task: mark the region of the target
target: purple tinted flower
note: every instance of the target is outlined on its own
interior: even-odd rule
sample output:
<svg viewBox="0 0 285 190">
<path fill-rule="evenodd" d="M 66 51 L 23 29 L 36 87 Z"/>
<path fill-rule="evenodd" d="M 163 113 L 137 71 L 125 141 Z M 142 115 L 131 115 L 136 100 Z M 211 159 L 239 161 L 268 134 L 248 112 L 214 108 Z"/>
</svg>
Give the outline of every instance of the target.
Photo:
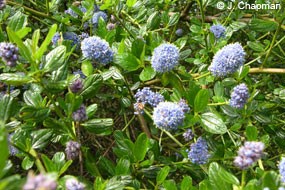
<svg viewBox="0 0 285 190">
<path fill-rule="evenodd" d="M 12 67 L 16 66 L 16 62 L 17 62 L 19 56 L 19 52 L 18 47 L 17 47 L 11 43 L 1 42 L 0 45 L 0 57 L 2 57 L 2 59 L 7 65 L 8 66 Z"/>
<path fill-rule="evenodd" d="M 134 109 L 135 107 L 136 112 L 141 113 L 143 113 L 143 109 L 145 105 L 146 104 L 147 104 L 153 107 L 156 107 L 159 103 L 164 101 L 164 97 L 160 94 L 157 92 L 155 92 L 151 91 L 149 87 L 144 87 L 143 89 L 139 89 L 135 95 L 134 96 L 136 100 L 136 104 L 134 104 Z"/>
<path fill-rule="evenodd" d="M 74 33 L 75 32 L 64 32 L 62 36 L 63 40 L 68 40 L 72 42 L 71 45 L 72 46 L 76 45 L 78 49 L 80 45 L 80 40 L 79 36 Z M 55 45 L 57 45 L 58 41 L 58 39 L 59 41 L 61 37 L 59 33 L 58 32 L 53 36 L 52 41 L 52 43 Z"/>
<path fill-rule="evenodd" d="M 74 75 L 78 75 L 81 77 L 79 78 L 85 79 L 86 77 L 80 69 L 77 70 L 73 72 Z"/>
<path fill-rule="evenodd" d="M 190 108 L 187 103 L 186 100 L 182 99 L 180 99 L 180 102 L 179 100 L 178 104 L 182 109 L 184 113 L 188 113 L 190 110 Z"/>
<path fill-rule="evenodd" d="M 72 117 L 74 121 L 80 121 L 78 122 L 83 121 L 84 121 L 88 119 L 86 112 L 86 107 L 83 105 L 81 105 L 80 108 L 72 113 Z"/>
<path fill-rule="evenodd" d="M 80 40 L 82 41 L 84 39 L 89 37 L 89 34 L 84 32 L 82 32 L 79 36 Z"/>
<path fill-rule="evenodd" d="M 174 45 L 164 43 L 166 44 L 162 44 L 155 48 L 152 56 L 151 63 L 154 70 L 160 73 L 164 73 L 170 71 L 176 66 L 179 64 L 179 49 Z"/>
<path fill-rule="evenodd" d="M 55 180 L 48 176 L 43 174 L 36 175 L 36 176 L 30 172 L 29 172 L 27 181 L 23 187 L 23 190 L 56 190 L 57 186 L 57 184 Z"/>
<path fill-rule="evenodd" d="M 283 156 L 279 164 L 278 169 L 279 167 L 279 172 L 281 176 L 281 180 L 284 184 L 285 182 L 285 159 Z"/>
<path fill-rule="evenodd" d="M 183 134 L 183 136 L 185 140 L 185 141 L 189 141 L 193 139 L 194 135 L 191 129 L 187 129 Z"/>
<path fill-rule="evenodd" d="M 91 36 L 93 37 L 85 38 L 81 43 L 81 48 L 83 56 L 83 57 L 88 59 L 102 64 L 105 65 L 111 62 L 113 59 L 114 52 L 112 50 L 109 46 L 108 42 L 96 36 Z"/>
<path fill-rule="evenodd" d="M 158 128 L 166 130 L 175 130 L 177 129 L 180 124 L 181 126 L 183 122 L 185 117 L 184 113 L 182 109 L 178 104 L 170 102 L 161 102 L 154 108 L 153 115 L 153 119 L 154 123 Z"/>
<path fill-rule="evenodd" d="M 81 91 L 83 87 L 83 83 L 81 79 L 79 78 L 75 80 L 74 80 L 69 87 L 70 87 L 70 89 L 73 93 L 77 93 Z"/>
<path fill-rule="evenodd" d="M 225 27 L 220 24 L 216 24 L 218 25 L 213 25 L 210 27 L 210 31 L 214 34 L 215 38 L 220 39 L 218 38 L 224 37 L 225 33 L 225 29 L 226 31 Z"/>
<path fill-rule="evenodd" d="M 77 180 L 73 178 L 66 180 L 65 187 L 66 185 L 66 190 L 85 190 L 85 185 Z"/>
<path fill-rule="evenodd" d="M 224 77 L 237 71 L 243 64 L 245 60 L 245 52 L 242 46 L 238 43 L 233 43 L 235 44 L 230 44 L 224 47 L 217 52 L 213 58 L 211 65 L 209 66 L 209 70 L 214 76 L 219 77 Z"/>
<path fill-rule="evenodd" d="M 99 19 L 102 18 L 106 23 L 108 18 L 108 17 L 106 13 L 102 11 L 98 11 L 100 12 L 95 12 L 92 17 L 91 20 L 91 22 L 94 28 L 97 28 L 98 27 Z"/>
<path fill-rule="evenodd" d="M 234 88 L 232 94 L 231 92 L 230 106 L 236 108 L 240 109 L 243 108 L 247 101 L 249 97 L 249 94 L 247 86 L 243 83 L 235 87 Z"/>
<path fill-rule="evenodd" d="M 265 148 L 263 143 L 261 142 L 256 142 L 252 141 L 250 142 L 245 142 L 244 146 L 240 147 L 238 151 L 238 156 L 235 158 L 234 163 L 235 166 L 240 168 L 241 169 L 246 169 L 251 166 L 251 165 L 262 157 L 263 152 L 264 148 Z"/>
<path fill-rule="evenodd" d="M 206 140 L 205 140 L 201 137 L 199 137 L 196 143 L 192 143 L 190 147 L 190 151 L 188 153 L 188 157 L 191 161 L 192 163 L 202 165 L 202 164 L 206 164 L 210 156 L 208 152 L 208 146 Z"/>
<path fill-rule="evenodd" d="M 179 37 L 183 36 L 183 29 L 180 28 L 176 30 L 175 34 Z"/>
<path fill-rule="evenodd" d="M 108 31 L 109 29 L 109 31 L 115 29 L 116 25 L 117 24 L 112 23 L 108 23 L 106 27 Z"/>
<path fill-rule="evenodd" d="M 6 5 L 6 0 L 0 0 L 0 10 L 4 8 Z"/>
<path fill-rule="evenodd" d="M 67 141 L 65 152 L 68 160 L 74 160 L 78 158 L 81 146 L 78 142 L 74 141 L 69 141 L 68 143 Z"/>
</svg>

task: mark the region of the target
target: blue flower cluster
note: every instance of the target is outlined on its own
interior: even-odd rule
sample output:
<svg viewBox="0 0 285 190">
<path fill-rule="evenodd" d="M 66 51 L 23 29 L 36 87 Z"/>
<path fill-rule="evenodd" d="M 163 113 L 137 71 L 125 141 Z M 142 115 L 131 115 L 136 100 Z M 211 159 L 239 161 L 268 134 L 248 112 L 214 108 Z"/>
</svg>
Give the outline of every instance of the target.
<svg viewBox="0 0 285 190">
<path fill-rule="evenodd" d="M 6 5 L 6 0 L 0 0 L 0 10 L 4 8 Z"/>
<path fill-rule="evenodd" d="M 101 11 L 97 11 L 99 12 L 95 12 L 92 17 L 91 20 L 91 22 L 94 28 L 97 28 L 99 23 L 99 19 L 102 18 L 106 23 L 108 19 L 108 16 L 105 12 Z"/>
<path fill-rule="evenodd" d="M 75 80 L 70 84 L 69 88 L 70 86 L 70 90 L 74 93 L 77 93 L 81 91 L 83 87 L 83 81 L 79 78 Z"/>
<path fill-rule="evenodd" d="M 75 18 L 78 18 L 77 12 L 76 14 L 71 8 L 67 8 L 69 9 L 65 10 L 65 13 L 70 15 L 71 16 Z M 79 6 L 79 8 L 83 14 L 84 13 L 87 12 L 86 8 L 82 6 Z"/>
<path fill-rule="evenodd" d="M 43 174 L 35 175 L 31 173 L 29 173 L 27 179 L 27 180 L 24 186 L 23 185 L 23 190 L 56 190 L 57 188 L 57 184 L 55 180 L 48 176 Z"/>
<path fill-rule="evenodd" d="M 76 160 L 78 158 L 81 146 L 82 145 L 75 141 L 70 141 L 68 142 L 67 142 L 65 151 L 67 159 L 70 160 Z"/>
<path fill-rule="evenodd" d="M 160 73 L 164 73 L 170 71 L 176 66 L 179 64 L 179 50 L 175 45 L 164 43 L 155 48 L 152 56 L 151 63 L 154 70 Z"/>
<path fill-rule="evenodd" d="M 79 39 L 82 41 L 84 39 L 89 37 L 89 34 L 84 32 L 83 32 L 79 35 Z"/>
<path fill-rule="evenodd" d="M 202 165 L 202 164 L 206 164 L 210 156 L 209 152 L 208 151 L 208 146 L 206 140 L 205 140 L 201 137 L 199 137 L 196 143 L 191 144 L 190 149 L 190 151 L 188 153 L 188 157 L 191 161 L 192 163 Z"/>
<path fill-rule="evenodd" d="M 72 178 L 67 180 L 66 179 L 65 187 L 66 185 L 66 190 L 85 190 L 85 185 L 77 180 L 78 179 Z"/>
<path fill-rule="evenodd" d="M 181 98 L 179 102 L 178 103 L 178 105 L 183 109 L 181 110 L 185 113 L 188 113 L 190 110 L 190 108 L 187 103 L 186 100 L 182 99 Z"/>
<path fill-rule="evenodd" d="M 235 166 L 241 169 L 246 169 L 251 166 L 251 165 L 262 157 L 263 151 L 265 147 L 263 143 L 262 142 L 248 141 L 249 142 L 245 142 L 244 146 L 240 147 L 238 151 L 238 156 L 235 158 L 234 163 Z"/>
<path fill-rule="evenodd" d="M 64 32 L 62 36 L 63 40 L 69 40 L 73 42 L 71 44 L 72 46 L 77 45 L 77 48 L 79 48 L 80 44 L 80 39 L 78 35 L 73 32 Z M 59 41 L 61 37 L 59 33 L 58 32 L 53 36 L 52 41 L 52 43 L 55 45 L 57 45 L 58 41 L 58 39 Z"/>
<path fill-rule="evenodd" d="M 224 37 L 226 29 L 225 28 L 225 27 L 220 24 L 215 24 L 217 25 L 213 25 L 210 27 L 210 31 L 214 34 L 215 38 L 220 39 L 218 38 Z"/>
<path fill-rule="evenodd" d="M 81 105 L 80 108 L 72 113 L 72 117 L 74 121 L 84 121 L 88 119 L 86 112 L 86 107 L 83 105 Z"/>
<path fill-rule="evenodd" d="M 19 52 L 18 47 L 17 47 L 11 43 L 3 42 L 1 42 L 0 45 L 0 57 L 2 57 L 2 59 L 7 65 L 8 66 L 12 67 L 16 66 L 16 62 L 17 62 L 19 56 Z"/>
<path fill-rule="evenodd" d="M 153 119 L 154 123 L 158 128 L 169 131 L 170 130 L 177 130 L 178 126 L 183 124 L 184 119 L 185 117 L 185 113 L 184 113 L 182 108 L 176 103 L 170 102 L 161 102 L 154 108 L 153 115 Z"/>
<path fill-rule="evenodd" d="M 231 94 L 230 105 L 232 107 L 240 109 L 243 108 L 247 101 L 249 97 L 249 92 L 247 86 L 243 83 L 235 87 L 234 88 Z"/>
<path fill-rule="evenodd" d="M 194 135 L 191 129 L 187 129 L 183 134 L 183 136 L 185 140 L 185 141 L 189 141 L 193 139 Z"/>
<path fill-rule="evenodd" d="M 159 103 L 164 101 L 164 97 L 160 94 L 157 92 L 155 92 L 151 91 L 149 87 L 144 87 L 143 89 L 139 89 L 135 95 L 134 96 L 136 100 L 136 102 L 134 105 L 135 110 L 136 110 L 135 114 L 140 113 L 141 113 L 142 115 L 145 104 L 148 104 L 153 107 L 156 107 Z"/>
<path fill-rule="evenodd" d="M 108 42 L 96 36 L 91 36 L 93 37 L 85 38 L 81 43 L 81 48 L 83 56 L 83 57 L 102 64 L 105 65 L 111 62 L 112 62 L 114 54 L 114 53 L 110 47 L 109 46 Z"/>
<path fill-rule="evenodd" d="M 281 180 L 284 184 L 285 182 L 285 159 L 283 156 L 279 164 L 278 169 L 279 167 L 279 172 L 281 176 Z"/>
<path fill-rule="evenodd" d="M 242 46 L 238 43 L 233 43 L 235 44 L 231 44 L 227 45 L 218 51 L 214 56 L 211 65 L 209 66 L 209 70 L 214 76 L 219 77 L 224 77 L 235 72 L 241 67 L 245 60 L 245 54 L 246 54 Z"/>
</svg>

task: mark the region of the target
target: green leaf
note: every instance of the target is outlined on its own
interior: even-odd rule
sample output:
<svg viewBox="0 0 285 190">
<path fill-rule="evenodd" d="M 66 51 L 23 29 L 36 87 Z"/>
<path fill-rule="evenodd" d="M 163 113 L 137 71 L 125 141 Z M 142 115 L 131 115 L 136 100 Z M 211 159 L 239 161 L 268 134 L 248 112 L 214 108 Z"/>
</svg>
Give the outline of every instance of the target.
<svg viewBox="0 0 285 190">
<path fill-rule="evenodd" d="M 196 113 L 201 112 L 206 108 L 208 103 L 209 97 L 209 91 L 206 89 L 201 89 L 197 94 L 194 101 L 194 109 Z"/>
<path fill-rule="evenodd" d="M 41 107 L 42 105 L 42 100 L 43 102 L 41 95 L 37 92 L 33 92 L 29 90 L 27 91 L 25 91 L 23 96 L 24 100 L 27 105 L 37 107 Z"/>
<path fill-rule="evenodd" d="M 81 69 L 84 75 L 88 76 L 92 75 L 94 69 L 92 68 L 94 68 L 92 64 L 89 60 L 86 60 L 82 62 Z"/>
<path fill-rule="evenodd" d="M 33 57 L 37 51 L 38 47 L 38 43 L 40 38 L 40 29 L 38 29 L 34 31 L 32 38 L 32 51 Z"/>
<path fill-rule="evenodd" d="M 27 156 L 22 160 L 21 166 L 24 170 L 28 170 L 32 168 L 34 164 L 34 161 Z"/>
<path fill-rule="evenodd" d="M 20 11 L 18 11 L 11 17 L 10 18 L 10 22 L 9 20 L 8 27 L 10 28 L 15 32 L 16 32 L 21 29 L 25 27 L 28 24 L 27 19 L 28 16 L 24 14 Z"/>
<path fill-rule="evenodd" d="M 43 119 L 47 118 L 50 112 L 50 109 L 48 108 L 43 108 L 31 106 L 25 106 L 20 110 L 21 114 L 21 118 L 27 121 L 35 122 L 39 122 L 45 120 Z"/>
<path fill-rule="evenodd" d="M 136 58 L 133 54 L 127 53 L 123 53 L 121 54 L 117 54 L 115 57 L 114 62 L 124 69 L 124 70 L 129 71 L 134 71 L 138 69 L 139 67 L 140 69 L 140 60 Z"/>
<path fill-rule="evenodd" d="M 228 177 L 228 173 L 224 170 L 215 162 L 214 162 L 210 164 L 209 169 L 209 180 L 213 190 L 217 190 L 221 189 L 226 190 L 232 190 L 232 188 L 231 184 L 227 183 L 225 179 L 223 179 L 219 172 L 225 172 L 227 173 L 223 174 L 224 176 Z M 231 177 L 233 177 L 232 173 L 229 178 L 231 180 L 235 182 Z M 237 180 L 235 177 L 234 178 Z"/>
<path fill-rule="evenodd" d="M 151 66 L 147 66 L 149 67 L 145 67 L 140 74 L 139 77 L 141 81 L 147 81 L 152 79 L 156 76 L 156 72 L 154 70 Z"/>
<path fill-rule="evenodd" d="M 7 84 L 15 86 L 23 85 L 29 83 L 33 81 L 33 78 L 32 78 L 28 76 L 24 76 L 20 74 L 12 73 L 3 73 L 1 74 L 0 75 L 0 81 L 1 81 Z"/>
<path fill-rule="evenodd" d="M 173 14 L 170 18 L 168 25 L 169 26 L 173 26 L 174 25 L 179 21 L 180 17 L 180 13 L 177 13 Z"/>
<path fill-rule="evenodd" d="M 159 185 L 163 183 L 168 175 L 170 170 L 170 167 L 169 166 L 165 166 L 165 167 L 161 169 L 158 173 L 157 178 L 156 176 L 156 181 L 157 185 Z"/>
<path fill-rule="evenodd" d="M 8 120 L 10 118 L 13 106 L 13 97 L 12 97 L 8 95 L 4 95 L 0 101 L 0 125 L 1 125 L 3 121 L 4 125 Z"/>
<path fill-rule="evenodd" d="M 224 88 L 223 84 L 219 81 L 217 81 L 214 86 L 214 92 L 217 97 L 222 97 L 224 94 Z"/>
<path fill-rule="evenodd" d="M 7 33 L 9 37 L 10 41 L 16 43 L 19 49 L 20 54 L 28 61 L 31 63 L 33 63 L 33 60 L 31 56 L 31 53 L 28 48 L 23 42 L 17 34 L 8 27 L 7 28 Z"/>
<path fill-rule="evenodd" d="M 51 42 L 53 37 L 56 32 L 57 28 L 57 26 L 58 25 L 54 24 L 50 27 L 50 29 L 44 41 L 41 45 L 37 52 L 35 53 L 34 57 L 36 60 L 40 60 L 43 55 L 46 51 L 48 46 Z"/>
<path fill-rule="evenodd" d="M 147 151 L 148 145 L 148 138 L 145 133 L 141 133 L 138 137 L 135 143 L 134 150 L 134 154 L 137 160 L 138 161 L 142 161 L 144 158 Z"/>
<path fill-rule="evenodd" d="M 91 104 L 93 105 L 89 105 L 86 109 L 86 111 L 88 118 L 90 118 L 94 117 L 94 115 L 96 112 L 98 107 L 97 104 Z"/>
<path fill-rule="evenodd" d="M 54 71 L 55 70 L 62 66 L 62 65 L 64 62 L 65 55 L 66 51 L 66 47 L 62 45 L 60 45 L 54 49 L 49 53 L 47 54 L 46 59 L 46 63 L 44 67 L 44 70 L 46 70 L 46 72 Z"/>
<path fill-rule="evenodd" d="M 163 187 L 167 190 L 177 190 L 176 184 L 174 180 L 166 180 L 165 182 L 164 180 Z"/>
<path fill-rule="evenodd" d="M 155 12 L 151 14 L 148 18 L 147 23 L 146 25 L 147 29 L 152 30 L 156 28 L 158 28 L 158 27 L 160 23 L 160 19 L 159 12 L 155 11 Z"/>
<path fill-rule="evenodd" d="M 43 163 L 47 171 L 48 172 L 52 172 L 56 171 L 55 164 L 51 161 L 53 160 L 51 160 L 44 154 L 42 154 L 41 157 L 43 161 Z"/>
<path fill-rule="evenodd" d="M 225 124 L 221 118 L 215 114 L 211 112 L 206 112 L 208 113 L 203 113 L 201 116 L 201 120 L 203 128 L 207 131 L 214 134 L 223 134 L 227 132 L 227 128 Z"/>
<path fill-rule="evenodd" d="M 116 168 L 115 169 L 116 176 L 117 175 L 128 175 L 130 172 L 130 161 L 128 159 L 122 158 L 118 161 Z"/>
<path fill-rule="evenodd" d="M 278 26 L 278 23 L 270 20 L 266 20 L 254 18 L 252 19 L 251 20 L 251 21 L 249 25 L 250 29 L 250 30 L 258 32 L 262 32 L 264 33 L 276 30 Z"/>
<path fill-rule="evenodd" d="M 259 42 L 254 42 L 248 41 L 247 44 L 252 50 L 259 52 L 263 52 L 264 50 L 264 44 L 263 46 L 260 42 L 258 43 Z"/>
<path fill-rule="evenodd" d="M 90 132 L 94 133 L 98 135 L 108 135 L 112 133 L 113 119 L 109 118 L 103 119 L 103 118 L 101 119 L 95 119 L 89 120 L 81 124 L 83 126 Z"/>
<path fill-rule="evenodd" d="M 248 141 L 253 141 L 257 140 L 258 134 L 257 128 L 253 126 L 247 126 L 246 129 L 246 136 Z"/>
<path fill-rule="evenodd" d="M 136 0 L 127 0 L 126 5 L 129 7 L 133 7 L 136 2 Z"/>
<path fill-rule="evenodd" d="M 37 149 L 43 148 L 49 143 L 50 139 L 51 138 L 53 133 L 52 130 L 48 129 L 39 129 L 41 130 L 33 131 L 31 135 L 32 137 L 32 148 Z"/>
<path fill-rule="evenodd" d="M 21 39 L 25 37 L 28 33 L 32 31 L 33 30 L 29 27 L 25 27 L 21 29 L 16 32 L 16 35 Z"/>
<path fill-rule="evenodd" d="M 262 178 L 262 186 L 263 188 L 268 187 L 270 189 L 278 189 L 279 183 L 279 177 L 277 173 L 273 171 L 269 171 L 265 173 Z"/>
<path fill-rule="evenodd" d="M 8 160 L 9 152 L 8 147 L 8 143 L 5 127 L 3 122 L 0 122 L 0 145 L 1 149 L 0 154 L 0 172 L 1 174 L 6 164 L 7 158 Z"/>
<path fill-rule="evenodd" d="M 192 188 L 192 178 L 189 176 L 184 176 L 182 181 L 181 184 L 181 190 L 191 190 Z"/>
<path fill-rule="evenodd" d="M 85 97 L 86 98 L 90 98 L 95 96 L 97 91 L 100 87 L 102 83 L 103 79 L 101 75 L 97 74 L 95 74 L 88 76 L 84 81 L 84 83 L 83 88 L 80 94 L 81 95 Z"/>
<path fill-rule="evenodd" d="M 239 80 L 243 79 L 246 75 L 247 77 L 248 72 L 249 74 L 250 67 L 248 66 L 244 66 L 240 67 L 240 69 L 238 71 L 238 76 Z"/>
</svg>

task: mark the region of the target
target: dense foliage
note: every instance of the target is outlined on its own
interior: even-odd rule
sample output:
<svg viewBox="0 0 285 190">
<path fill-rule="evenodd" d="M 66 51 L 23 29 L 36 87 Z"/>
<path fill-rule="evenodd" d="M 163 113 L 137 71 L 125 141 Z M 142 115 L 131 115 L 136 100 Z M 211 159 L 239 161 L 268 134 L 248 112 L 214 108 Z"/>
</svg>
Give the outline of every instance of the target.
<svg viewBox="0 0 285 190">
<path fill-rule="evenodd" d="M 282 5 L 277 9 L 244 10 L 239 7 L 239 1 L 197 0 L 104 0 L 100 1 L 88 0 L 81 1 L 61 0 L 0 0 L 0 89 L 0 190 L 53 190 L 57 189 L 78 190 L 90 189 L 103 190 L 135 189 L 200 190 L 243 190 L 284 189 L 285 177 L 285 95 L 284 70 L 285 54 L 285 3 L 281 0 L 268 1 L 262 0 L 244 2 L 259 4 L 275 3 Z"/>
</svg>

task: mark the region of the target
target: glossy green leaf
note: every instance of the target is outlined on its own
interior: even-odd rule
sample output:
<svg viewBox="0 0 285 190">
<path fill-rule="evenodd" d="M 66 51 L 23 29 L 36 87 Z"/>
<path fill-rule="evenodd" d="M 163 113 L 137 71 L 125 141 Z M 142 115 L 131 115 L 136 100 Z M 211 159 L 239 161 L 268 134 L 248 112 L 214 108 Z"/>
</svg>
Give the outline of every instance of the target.
<svg viewBox="0 0 285 190">
<path fill-rule="evenodd" d="M 10 18 L 10 22 L 9 20 L 8 27 L 10 28 L 14 31 L 16 32 L 21 29 L 25 27 L 28 23 L 27 20 L 28 16 L 24 14 L 20 11 L 18 11 L 11 17 Z"/>
<path fill-rule="evenodd" d="M 153 79 L 156 75 L 156 73 L 153 68 L 149 66 L 150 67 L 145 67 L 142 71 L 139 76 L 141 81 L 147 81 Z"/>
<path fill-rule="evenodd" d="M 1 74 L 0 75 L 0 81 L 2 81 L 6 83 L 7 84 L 13 85 L 16 86 L 23 85 L 29 83 L 33 81 L 33 78 L 32 78 L 28 76 L 24 76 L 20 74 L 12 73 L 3 73 Z"/>
<path fill-rule="evenodd" d="M 108 135 L 112 133 L 113 119 L 109 118 L 103 119 L 104 118 L 100 119 L 95 119 L 89 120 L 81 124 L 81 125 L 85 127 L 85 129 L 89 131 L 90 132 L 94 133 L 98 135 Z"/>
<path fill-rule="evenodd" d="M 130 172 L 130 161 L 128 159 L 122 158 L 118 161 L 116 168 L 115 169 L 116 176 L 117 175 L 128 175 Z"/>
<path fill-rule="evenodd" d="M 196 113 L 201 112 L 206 108 L 208 103 L 209 97 L 209 91 L 206 89 L 201 89 L 197 94 L 195 98 L 194 105 L 194 109 Z"/>
<path fill-rule="evenodd" d="M 5 167 L 7 159 L 8 159 L 9 154 L 7 137 L 5 128 L 4 123 L 0 121 L 0 145 L 1 149 L 0 154 L 0 175 L 2 172 L 4 167 Z"/>
<path fill-rule="evenodd" d="M 9 96 L 10 95 L 6 95 L 1 99 L 0 100 L 0 124 L 4 123 L 5 124 L 8 120 L 10 118 L 13 106 L 13 97 Z"/>
<path fill-rule="evenodd" d="M 133 55 L 134 54 L 127 53 L 123 53 L 121 54 L 117 54 L 115 57 L 114 62 L 124 69 L 124 70 L 129 71 L 133 71 L 137 70 L 140 66 L 140 60 Z"/>
<path fill-rule="evenodd" d="M 62 45 L 61 45 L 52 50 L 51 52 L 47 54 L 46 59 L 46 63 L 44 67 L 44 70 L 46 70 L 46 72 L 54 71 L 55 70 L 62 66 L 65 60 L 64 61 L 66 51 L 66 47 Z"/>
<path fill-rule="evenodd" d="M 146 154 L 148 146 L 148 138 L 145 133 L 141 133 L 138 137 L 135 143 L 134 150 L 134 154 L 137 160 L 138 161 L 142 161 L 144 158 Z"/>
<path fill-rule="evenodd" d="M 192 178 L 189 176 L 184 176 L 182 182 L 181 183 L 181 187 L 180 185 L 181 190 L 191 190 L 192 188 Z"/>
<path fill-rule="evenodd" d="M 159 185 L 163 183 L 168 175 L 169 174 L 170 168 L 169 166 L 166 166 L 164 167 L 159 171 L 157 176 L 156 179 L 157 185 Z"/>
<path fill-rule="evenodd" d="M 97 74 L 95 74 L 88 76 L 84 81 L 84 83 L 83 88 L 80 94 L 81 95 L 85 97 L 86 98 L 90 98 L 95 96 L 97 91 L 100 87 L 102 83 L 103 79 L 101 75 Z"/>
<path fill-rule="evenodd" d="M 52 130 L 48 129 L 39 129 L 41 130 L 33 131 L 31 135 L 32 137 L 32 148 L 37 149 L 43 148 L 48 144 L 53 133 Z"/>
<path fill-rule="evenodd" d="M 206 112 L 208 113 L 203 113 L 201 116 L 201 120 L 203 128 L 207 131 L 214 134 L 223 134 L 227 132 L 227 128 L 225 124 L 221 118 L 215 114 L 210 112 Z"/>
<path fill-rule="evenodd" d="M 22 161 L 21 166 L 24 170 L 28 170 L 32 168 L 34 164 L 34 159 L 33 161 L 30 157 L 26 156 Z"/>
<path fill-rule="evenodd" d="M 43 102 L 41 95 L 37 92 L 33 92 L 29 90 L 27 91 L 25 91 L 23 96 L 24 100 L 27 105 L 37 107 L 41 107 L 42 105 L 42 100 Z"/>
</svg>

